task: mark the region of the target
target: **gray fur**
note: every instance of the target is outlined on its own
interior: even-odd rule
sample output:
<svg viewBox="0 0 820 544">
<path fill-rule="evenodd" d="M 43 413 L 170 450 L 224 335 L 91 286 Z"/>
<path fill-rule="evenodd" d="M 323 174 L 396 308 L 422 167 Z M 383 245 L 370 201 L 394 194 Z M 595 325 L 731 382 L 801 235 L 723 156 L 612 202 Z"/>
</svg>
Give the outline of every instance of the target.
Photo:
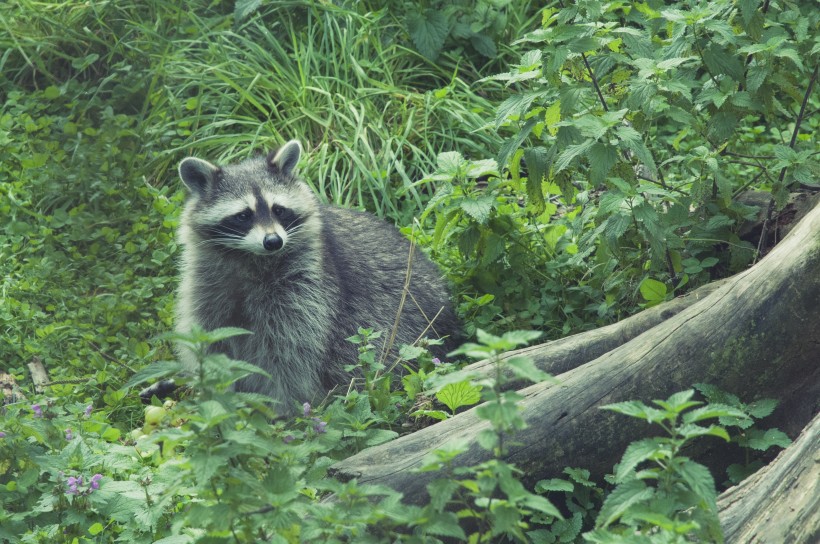
<svg viewBox="0 0 820 544">
<path fill-rule="evenodd" d="M 178 332 L 188 332 L 194 323 L 208 330 L 226 326 L 247 328 L 254 334 L 231 338 L 213 347 L 232 358 L 249 361 L 271 374 L 272 380 L 252 375 L 236 385 L 239 390 L 263 393 L 279 401 L 284 413 L 306 401 L 321 399 L 332 387 L 347 383 L 351 377 L 342 369 L 357 360 L 357 347 L 345 340 L 363 326 L 381 330 L 385 339 L 391 335 L 404 288 L 410 244 L 394 227 L 367 213 L 321 204 L 306 184 L 293 174 L 302 152 L 298 142 L 291 141 L 274 153 L 221 168 L 199 159 L 188 158 L 181 162 L 179 172 L 190 193 L 183 212 L 178 236 L 183 247 L 176 315 Z M 452 347 L 452 337 L 457 331 L 457 324 L 440 271 L 416 248 L 412 261 L 409 294 L 405 301 L 394 345 L 414 343 L 419 336 L 452 336 L 444 349 Z M 254 205 L 253 195 L 263 194 L 268 207 L 282 206 L 299 215 L 298 227 L 275 219 L 264 220 L 265 210 L 254 209 L 254 227 L 244 236 L 229 234 L 215 237 L 211 230 L 223 215 L 241 215 L 242 201 Z M 180 347 L 177 354 L 185 364 L 193 365 L 192 354 Z M 282 247 L 271 251 L 263 247 L 271 237 L 282 241 Z M 431 329 L 426 331 L 430 320 L 439 313 Z"/>
</svg>

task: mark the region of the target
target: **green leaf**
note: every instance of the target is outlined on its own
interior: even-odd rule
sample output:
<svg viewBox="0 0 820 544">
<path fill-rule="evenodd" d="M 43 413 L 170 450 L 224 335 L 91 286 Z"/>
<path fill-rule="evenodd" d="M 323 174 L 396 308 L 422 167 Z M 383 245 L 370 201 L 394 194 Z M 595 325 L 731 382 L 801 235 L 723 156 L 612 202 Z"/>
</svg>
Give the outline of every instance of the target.
<svg viewBox="0 0 820 544">
<path fill-rule="evenodd" d="M 448 384 L 436 393 L 436 398 L 450 409 L 453 414 L 461 406 L 468 406 L 476 404 L 481 401 L 481 387 L 472 384 L 468 381 Z"/>
<path fill-rule="evenodd" d="M 234 17 L 237 22 L 242 22 L 256 11 L 261 6 L 261 0 L 237 0 L 234 7 Z"/>
<path fill-rule="evenodd" d="M 647 487 L 643 481 L 639 480 L 629 480 L 617 486 L 606 498 L 603 504 L 596 520 L 596 527 L 600 528 L 607 527 L 616 521 L 635 504 L 650 501 L 654 496 L 654 490 Z"/>
<path fill-rule="evenodd" d="M 546 206 L 546 202 L 543 194 L 542 183 L 548 174 L 551 160 L 551 154 L 543 147 L 528 148 L 524 152 L 524 160 L 527 167 L 527 187 L 528 202 L 532 208 L 535 215 L 540 215 L 544 210 Z"/>
<path fill-rule="evenodd" d="M 535 492 L 539 493 L 558 492 L 562 492 L 571 493 L 574 489 L 574 483 L 561 479 L 550 479 L 548 480 L 542 480 L 536 483 L 535 488 Z"/>
<path fill-rule="evenodd" d="M 586 153 L 591 146 L 595 143 L 591 138 L 581 143 L 567 146 L 558 156 L 555 162 L 555 173 L 558 173 L 566 168 L 578 157 Z"/>
<path fill-rule="evenodd" d="M 746 413 L 737 408 L 728 405 L 712 403 L 705 406 L 695 409 L 683 414 L 682 419 L 684 423 L 693 423 L 707 419 L 723 417 L 732 417 L 742 419 L 748 419 Z"/>
<path fill-rule="evenodd" d="M 791 439 L 784 433 L 778 429 L 773 428 L 763 432 L 759 430 L 753 430 L 747 431 L 748 437 L 746 443 L 751 448 L 760 451 L 765 451 L 772 447 L 777 446 L 783 448 L 788 447 L 791 443 Z"/>
<path fill-rule="evenodd" d="M 665 300 L 667 293 L 667 288 L 665 284 L 657 280 L 650 278 L 645 278 L 640 285 L 640 294 L 649 302 L 659 302 Z"/>
<path fill-rule="evenodd" d="M 590 176 L 590 182 L 597 185 L 603 183 L 607 175 L 612 168 L 618 161 L 618 154 L 617 149 L 613 146 L 599 142 L 594 144 L 589 150 Z"/>
<path fill-rule="evenodd" d="M 775 399 L 760 399 L 753 402 L 746 406 L 746 411 L 752 418 L 760 419 L 768 416 L 772 413 L 779 403 L 779 401 Z"/>
<path fill-rule="evenodd" d="M 551 375 L 536 367 L 532 359 L 526 356 L 515 356 L 505 361 L 504 365 L 508 367 L 517 377 L 528 380 L 534 383 L 538 383 L 550 380 L 555 381 Z"/>
<path fill-rule="evenodd" d="M 103 531 L 104 527 L 101 523 L 98 522 L 93 524 L 89 527 L 88 532 L 93 536 L 98 534 Z"/>
<path fill-rule="evenodd" d="M 446 16 L 440 11 L 433 9 L 428 9 L 421 13 L 417 12 L 408 14 L 407 19 L 407 28 L 411 38 L 417 50 L 423 55 L 431 60 L 435 60 L 440 54 L 446 39 L 449 34 L 450 30 L 449 24 Z"/>
<path fill-rule="evenodd" d="M 703 60 L 710 72 L 713 76 L 724 74 L 728 75 L 737 82 L 743 81 L 744 75 L 744 67 L 742 62 L 735 56 L 731 54 L 715 42 L 711 42 L 710 46 L 703 51 Z"/>
<path fill-rule="evenodd" d="M 489 218 L 492 210 L 495 206 L 496 202 L 495 196 L 490 194 L 485 194 L 472 199 L 466 198 L 462 199 L 459 203 L 460 208 L 480 224 L 485 224 Z"/>
<path fill-rule="evenodd" d="M 683 480 L 694 493 L 703 500 L 704 500 L 711 510 L 716 510 L 716 502 L 717 494 L 713 477 L 705 466 L 687 459 L 684 462 L 677 466 L 677 470 Z"/>
<path fill-rule="evenodd" d="M 627 480 L 632 474 L 637 465 L 656 456 L 662 456 L 664 447 L 656 439 L 649 438 L 633 442 L 627 447 L 618 465 L 615 477 L 616 483 L 621 483 Z"/>
<path fill-rule="evenodd" d="M 149 381 L 179 374 L 183 369 L 182 364 L 174 361 L 161 361 L 151 364 L 134 374 L 123 386 L 120 390 L 126 390 Z"/>
</svg>

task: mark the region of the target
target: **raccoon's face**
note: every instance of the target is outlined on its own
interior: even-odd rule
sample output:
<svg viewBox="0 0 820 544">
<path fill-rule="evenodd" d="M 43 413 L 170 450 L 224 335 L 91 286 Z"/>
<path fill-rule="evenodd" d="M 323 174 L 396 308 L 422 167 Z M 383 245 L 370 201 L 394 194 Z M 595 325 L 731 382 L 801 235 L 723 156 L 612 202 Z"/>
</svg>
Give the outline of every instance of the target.
<svg viewBox="0 0 820 544">
<path fill-rule="evenodd" d="M 265 158 L 252 159 L 236 165 L 218 167 L 200 159 L 188 158 L 182 161 L 179 168 L 180 177 L 191 192 L 182 220 L 182 228 L 191 230 L 200 245 L 213 245 L 247 252 L 258 255 L 275 255 L 301 236 L 310 237 L 309 231 L 315 230 L 317 202 L 307 186 L 295 177 L 293 171 L 302 151 L 298 142 L 292 141 Z"/>
</svg>

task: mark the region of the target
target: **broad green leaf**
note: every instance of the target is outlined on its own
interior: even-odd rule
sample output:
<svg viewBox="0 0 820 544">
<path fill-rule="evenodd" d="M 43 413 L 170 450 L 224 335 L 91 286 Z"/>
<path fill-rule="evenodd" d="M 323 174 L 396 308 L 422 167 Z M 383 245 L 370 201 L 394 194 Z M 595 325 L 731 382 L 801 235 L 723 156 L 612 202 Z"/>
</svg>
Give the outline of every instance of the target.
<svg viewBox="0 0 820 544">
<path fill-rule="evenodd" d="M 182 364 L 175 361 L 160 361 L 149 365 L 136 373 L 122 386 L 122 391 L 155 379 L 164 378 L 177 375 L 183 370 Z"/>
<path fill-rule="evenodd" d="M 480 386 L 472 385 L 468 380 L 456 383 L 452 383 L 445 386 L 436 393 L 436 398 L 450 409 L 453 414 L 459 408 L 465 406 L 469 406 L 480 402 L 481 398 L 480 392 L 482 388 Z"/>
<path fill-rule="evenodd" d="M 408 14 L 406 24 L 411 38 L 418 51 L 430 60 L 435 60 L 439 55 L 446 39 L 450 31 L 448 20 L 444 13 L 434 9 L 427 9 L 423 13 L 417 12 Z"/>
<path fill-rule="evenodd" d="M 456 151 L 452 151 L 448 152 L 443 152 L 437 155 L 437 169 L 438 173 L 455 178 L 462 174 L 466 161 L 462 155 Z"/>
<path fill-rule="evenodd" d="M 569 145 L 559 154 L 555 162 L 555 172 L 558 173 L 566 168 L 578 157 L 586 153 L 589 148 L 594 144 L 594 140 L 589 139 L 580 144 Z"/>
<path fill-rule="evenodd" d="M 537 493 L 562 492 L 571 493 L 574 489 L 574 484 L 569 481 L 561 479 L 550 479 L 548 480 L 541 480 L 537 482 L 534 489 Z"/>
<path fill-rule="evenodd" d="M 682 419 L 684 423 L 693 423 L 707 419 L 723 417 L 733 417 L 741 419 L 748 419 L 746 413 L 737 408 L 728 405 L 712 403 L 707 405 L 690 411 L 683 414 Z"/>
<path fill-rule="evenodd" d="M 490 214 L 496 203 L 495 195 L 490 194 L 486 194 L 470 199 L 466 198 L 461 200 L 459 204 L 462 210 L 474 219 L 480 224 L 485 224 L 489 218 Z"/>
<path fill-rule="evenodd" d="M 524 158 L 527 168 L 527 188 L 528 202 L 532 208 L 534 214 L 538 215 L 544 211 L 546 204 L 542 187 L 542 183 L 549 172 L 550 162 L 550 153 L 543 147 L 528 148 L 524 152 Z"/>
<path fill-rule="evenodd" d="M 665 284 L 657 280 L 650 278 L 645 278 L 640 285 L 640 291 L 643 298 L 649 302 L 659 302 L 665 300 L 667 293 L 667 288 Z"/>
<path fill-rule="evenodd" d="M 753 450 L 765 451 L 774 446 L 785 448 L 791 444 L 791 439 L 784 433 L 778 429 L 769 429 L 764 432 L 760 431 L 754 432 L 754 430 L 747 431 L 749 436 L 746 442 Z"/>
<path fill-rule="evenodd" d="M 779 403 L 778 399 L 760 399 L 753 402 L 746 406 L 746 412 L 751 416 L 758 419 L 766 417 L 772 413 Z"/>
</svg>

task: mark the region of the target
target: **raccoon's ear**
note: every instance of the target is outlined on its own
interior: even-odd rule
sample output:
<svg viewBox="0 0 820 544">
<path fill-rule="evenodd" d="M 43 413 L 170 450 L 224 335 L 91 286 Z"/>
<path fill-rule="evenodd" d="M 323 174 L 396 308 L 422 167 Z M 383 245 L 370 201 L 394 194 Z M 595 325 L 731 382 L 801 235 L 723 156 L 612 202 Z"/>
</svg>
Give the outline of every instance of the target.
<svg viewBox="0 0 820 544">
<path fill-rule="evenodd" d="M 206 161 L 197 158 L 189 157 L 180 162 L 179 169 L 179 175 L 184 184 L 194 193 L 198 195 L 203 195 L 213 184 L 220 169 L 216 166 Z"/>
<path fill-rule="evenodd" d="M 285 176 L 291 176 L 301 156 L 302 148 L 298 140 L 291 140 L 276 151 L 269 154 L 267 159 L 270 167 Z"/>
</svg>

